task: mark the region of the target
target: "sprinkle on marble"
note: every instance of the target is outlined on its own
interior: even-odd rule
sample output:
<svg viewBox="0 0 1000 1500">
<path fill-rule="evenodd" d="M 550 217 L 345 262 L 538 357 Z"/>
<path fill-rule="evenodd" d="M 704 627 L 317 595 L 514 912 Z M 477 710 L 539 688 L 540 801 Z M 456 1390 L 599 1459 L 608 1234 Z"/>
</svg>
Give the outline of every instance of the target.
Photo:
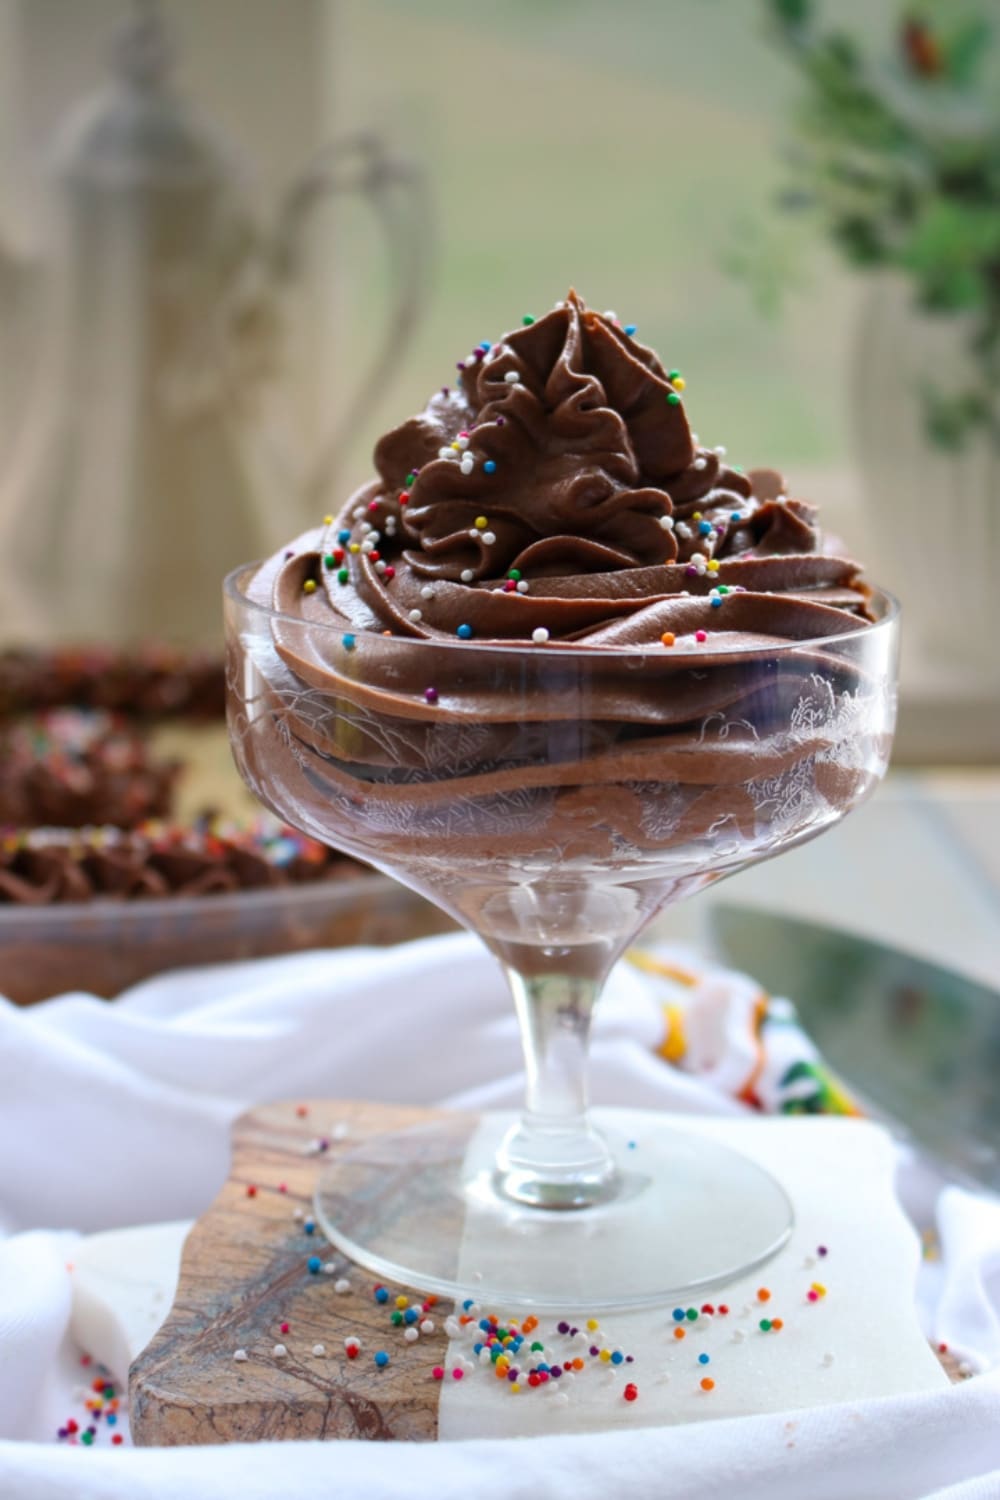
<svg viewBox="0 0 1000 1500">
<path fill-rule="evenodd" d="M 334 1292 L 340 1295 L 345 1295 L 351 1292 L 351 1284 L 349 1280 L 345 1278 L 339 1278 L 334 1284 Z"/>
<path fill-rule="evenodd" d="M 315 1343 L 312 1348 L 312 1354 L 316 1357 L 323 1358 L 326 1354 L 326 1349 L 324 1343 Z"/>
<path fill-rule="evenodd" d="M 249 1358 L 247 1350 L 243 1348 L 237 1348 L 234 1352 L 232 1357 L 235 1362 L 247 1362 Z"/>
<path fill-rule="evenodd" d="M 288 1352 L 286 1346 L 282 1343 L 276 1343 L 273 1348 L 272 1353 L 274 1357 L 280 1359 L 286 1357 Z"/>
</svg>

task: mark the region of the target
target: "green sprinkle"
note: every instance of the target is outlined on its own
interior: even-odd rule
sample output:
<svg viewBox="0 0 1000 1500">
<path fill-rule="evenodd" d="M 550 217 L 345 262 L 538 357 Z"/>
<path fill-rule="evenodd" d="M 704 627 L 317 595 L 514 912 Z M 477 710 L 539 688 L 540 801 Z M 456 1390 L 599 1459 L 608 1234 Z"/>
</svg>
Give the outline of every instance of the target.
<svg viewBox="0 0 1000 1500">
<path fill-rule="evenodd" d="M 521 581 L 522 577 L 521 571 L 516 568 L 509 570 L 507 577 L 511 580 L 516 582 Z"/>
<path fill-rule="evenodd" d="M 324 565 L 328 570 L 332 570 L 335 566 L 335 558 L 331 555 L 325 555 L 323 561 L 324 561 Z"/>
<path fill-rule="evenodd" d="M 413 483 L 416 477 L 416 473 L 412 471 L 406 475 L 405 484 L 408 486 Z"/>
<path fill-rule="evenodd" d="M 397 1310 L 391 1314 L 391 1322 L 394 1326 L 398 1326 L 402 1325 L 404 1318 L 403 1311 Z"/>
<path fill-rule="evenodd" d="M 761 1331 L 766 1332 L 771 1330 L 772 1326 L 771 1320 L 765 1318 L 760 1320 L 759 1326 Z"/>
<path fill-rule="evenodd" d="M 671 381 L 681 377 L 682 372 L 678 369 L 674 368 L 668 372 L 668 379 Z"/>
<path fill-rule="evenodd" d="M 92 1445 L 94 1441 L 94 1434 L 86 1431 L 81 1434 L 80 1441 L 87 1446 Z"/>
<path fill-rule="evenodd" d="M 687 1309 L 686 1316 L 688 1320 L 693 1322 L 698 1319 L 699 1313 L 694 1307 Z"/>
<path fill-rule="evenodd" d="M 681 400 L 680 395 L 673 391 L 672 391 L 667 394 L 666 400 L 668 404 L 675 405 L 680 404 Z"/>
<path fill-rule="evenodd" d="M 719 594 L 723 595 L 728 594 L 730 590 L 729 586 L 724 585 L 720 585 L 718 589 Z"/>
<path fill-rule="evenodd" d="M 544 1344 L 536 1341 L 531 1344 L 531 1351 L 534 1352 L 542 1351 L 544 1348 Z"/>
<path fill-rule="evenodd" d="M 522 324 L 525 326 L 531 326 L 535 321 L 534 317 L 530 315 L 524 315 L 522 318 Z"/>
<path fill-rule="evenodd" d="M 347 584 L 349 580 L 349 571 L 345 568 L 341 568 L 337 574 L 338 582 L 343 585 Z"/>
</svg>

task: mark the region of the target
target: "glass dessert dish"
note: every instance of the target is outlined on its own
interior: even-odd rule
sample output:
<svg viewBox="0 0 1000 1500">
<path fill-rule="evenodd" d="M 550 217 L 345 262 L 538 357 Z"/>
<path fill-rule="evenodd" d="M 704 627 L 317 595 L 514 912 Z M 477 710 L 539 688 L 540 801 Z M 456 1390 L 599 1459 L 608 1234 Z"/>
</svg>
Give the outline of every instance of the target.
<svg viewBox="0 0 1000 1500">
<path fill-rule="evenodd" d="M 521 1027 L 528 1075 L 524 1115 L 491 1147 L 468 1115 L 368 1141 L 329 1168 L 316 1199 L 321 1224 L 338 1248 L 380 1276 L 453 1295 L 471 1286 L 459 1245 L 463 1234 L 480 1246 L 475 1293 L 503 1305 L 595 1307 L 640 1305 L 729 1278 L 769 1257 L 788 1237 L 792 1211 L 781 1186 L 748 1159 L 682 1132 L 662 1132 L 655 1151 L 638 1154 L 591 1123 L 587 1108 L 586 1055 L 592 1010 L 610 968 L 655 912 L 725 876 L 822 832 L 870 793 L 885 770 L 893 727 L 897 614 L 888 598 L 871 599 L 876 620 L 828 637 L 743 652 L 610 651 L 441 643 L 356 635 L 274 611 L 247 598 L 251 568 L 231 575 L 226 586 L 231 735 L 239 769 L 261 800 L 303 832 L 360 856 L 426 896 L 479 935 L 507 973 Z M 530 1241 L 529 1269 L 505 1283 L 513 1236 Z"/>
<path fill-rule="evenodd" d="M 611 314 L 591 312 L 573 292 L 552 311 L 459 361 L 459 382 L 376 444 L 376 477 L 331 516 L 264 563 L 236 571 L 225 584 L 230 732 L 238 767 L 255 793 L 287 822 L 392 874 L 478 934 L 507 974 L 521 1028 L 528 1082 L 521 1119 L 451 1114 L 416 1129 L 373 1137 L 339 1154 L 320 1180 L 316 1210 L 328 1237 L 351 1258 L 383 1277 L 451 1295 L 471 1288 L 493 1305 L 583 1310 L 657 1303 L 747 1272 L 785 1243 L 793 1212 L 781 1185 L 752 1162 L 696 1133 L 656 1126 L 640 1144 L 621 1135 L 625 1116 L 589 1118 L 585 1058 L 593 1009 L 611 966 L 657 911 L 725 876 L 820 833 L 866 797 L 885 771 L 895 718 L 896 605 L 862 581 L 858 564 L 826 550 L 811 507 L 773 470 L 742 471 L 690 432 L 681 395 L 686 383 Z"/>
</svg>

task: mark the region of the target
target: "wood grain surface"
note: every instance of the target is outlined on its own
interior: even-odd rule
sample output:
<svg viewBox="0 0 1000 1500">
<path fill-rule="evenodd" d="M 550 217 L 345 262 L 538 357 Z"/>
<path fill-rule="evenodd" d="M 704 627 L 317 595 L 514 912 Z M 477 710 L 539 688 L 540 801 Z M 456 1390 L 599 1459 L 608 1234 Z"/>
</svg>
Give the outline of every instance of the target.
<svg viewBox="0 0 1000 1500">
<path fill-rule="evenodd" d="M 408 1344 L 389 1320 L 395 1304 L 377 1304 L 372 1296 L 376 1278 L 343 1260 L 318 1229 L 309 1236 L 294 1211 L 311 1216 L 316 1175 L 337 1152 L 350 1148 L 361 1136 L 439 1118 L 438 1112 L 353 1102 L 306 1101 L 259 1107 L 235 1122 L 231 1174 L 219 1197 L 193 1229 L 185 1245 L 177 1294 L 170 1315 L 129 1372 L 131 1424 L 135 1444 L 159 1446 L 294 1438 L 435 1439 L 440 1385 L 430 1372 L 444 1358 L 447 1341 L 442 1325 L 453 1306 L 441 1299 L 430 1312 L 436 1331 Z M 336 1272 L 309 1273 L 311 1256 L 336 1264 Z M 359 1337 L 363 1346 L 356 1360 L 347 1359 L 344 1340 Z M 374 1365 L 374 1352 L 385 1349 L 391 1356 L 385 1369 Z M 351 1292 L 338 1295 L 334 1285 L 341 1276 L 351 1282 Z M 318 1138 L 330 1141 L 325 1153 L 312 1148 Z M 233 1359 L 238 1348 L 247 1352 L 246 1362 Z M 313 1354 L 315 1344 L 325 1345 L 325 1357 Z M 288 1350 L 282 1358 L 273 1352 L 279 1343 Z"/>
</svg>

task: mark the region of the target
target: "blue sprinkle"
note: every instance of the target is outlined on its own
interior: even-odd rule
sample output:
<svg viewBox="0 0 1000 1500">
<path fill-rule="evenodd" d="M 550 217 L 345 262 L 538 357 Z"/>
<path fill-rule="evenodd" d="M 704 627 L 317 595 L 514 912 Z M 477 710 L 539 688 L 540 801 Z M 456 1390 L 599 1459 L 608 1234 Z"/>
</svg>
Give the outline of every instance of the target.
<svg viewBox="0 0 1000 1500">
<path fill-rule="evenodd" d="M 470 624 L 461 624 L 457 629 L 456 634 L 460 639 L 467 640 L 471 638 L 473 634 L 473 630 Z"/>
<path fill-rule="evenodd" d="M 636 1149 L 637 1142 L 633 1140 L 629 1140 L 627 1144 L 628 1149 L 632 1150 Z"/>
<path fill-rule="evenodd" d="M 722 599 L 719 595 L 715 597 L 711 598 L 710 603 L 713 608 L 717 608 L 721 607 Z"/>
<path fill-rule="evenodd" d="M 481 1330 L 488 1333 L 490 1331 L 491 1325 L 489 1320 L 485 1318 L 480 1320 L 478 1325 Z"/>
<path fill-rule="evenodd" d="M 624 325 L 624 333 L 630 337 L 636 333 L 637 329 L 637 325 L 633 324 Z"/>
<path fill-rule="evenodd" d="M 702 536 L 706 536 L 711 535 L 713 528 L 711 523 L 703 519 L 699 524 L 698 528 L 699 532 Z"/>
<path fill-rule="evenodd" d="M 485 461 L 483 467 L 484 473 L 489 474 L 495 473 L 497 466 L 494 460 L 490 459 Z"/>
<path fill-rule="evenodd" d="M 710 1361 L 710 1357 L 707 1353 L 703 1353 L 698 1356 L 699 1363 L 702 1365 L 707 1365 Z"/>
<path fill-rule="evenodd" d="M 309 1272 L 314 1275 L 319 1273 L 322 1263 L 319 1256 L 311 1256 L 307 1263 Z"/>
<path fill-rule="evenodd" d="M 105 1418 L 107 1425 L 112 1426 L 116 1425 L 118 1419 L 116 1413 L 110 1411 Z"/>
<path fill-rule="evenodd" d="M 624 1355 L 619 1351 L 613 1351 L 610 1362 L 615 1365 L 621 1364 L 624 1360 Z"/>
<path fill-rule="evenodd" d="M 342 638 L 342 643 L 346 651 L 353 651 L 356 644 L 356 639 L 353 634 L 347 633 Z"/>
<path fill-rule="evenodd" d="M 419 1319 L 420 1314 L 416 1308 L 410 1307 L 405 1310 L 404 1315 L 404 1323 L 408 1325 L 415 1323 Z"/>
<path fill-rule="evenodd" d="M 483 340 L 478 346 L 484 353 L 489 352 L 492 346 L 490 341 Z"/>
<path fill-rule="evenodd" d="M 377 1366 L 382 1368 L 388 1365 L 390 1357 L 388 1353 L 384 1351 L 379 1351 L 374 1356 L 374 1361 Z"/>
<path fill-rule="evenodd" d="M 543 1362 L 538 1364 L 535 1368 L 537 1373 L 549 1373 L 550 1371 L 548 1364 Z"/>
<path fill-rule="evenodd" d="M 304 1232 L 308 1235 L 312 1235 L 314 1233 L 316 1226 L 314 1221 L 307 1219 L 303 1225 Z"/>
<path fill-rule="evenodd" d="M 338 532 L 338 540 L 340 543 L 345 545 L 349 543 L 351 538 L 351 532 L 347 529 L 343 529 Z"/>
<path fill-rule="evenodd" d="M 672 1313 L 673 1319 L 677 1322 L 684 1322 L 686 1314 L 684 1308 L 675 1308 Z"/>
<path fill-rule="evenodd" d="M 482 1342 L 478 1342 L 473 1345 L 473 1351 L 477 1356 L 482 1350 L 484 1346 Z"/>
<path fill-rule="evenodd" d="M 464 1311 L 468 1312 L 474 1305 L 474 1299 L 469 1298 L 464 1301 L 462 1305 Z"/>
<path fill-rule="evenodd" d="M 742 518 L 742 513 L 738 511 L 735 511 L 730 514 L 730 521 L 735 523 L 740 521 Z"/>
<path fill-rule="evenodd" d="M 385 1304 L 389 1299 L 389 1291 L 384 1287 L 380 1286 L 375 1290 L 374 1295 L 375 1301 L 381 1304 Z"/>
</svg>

